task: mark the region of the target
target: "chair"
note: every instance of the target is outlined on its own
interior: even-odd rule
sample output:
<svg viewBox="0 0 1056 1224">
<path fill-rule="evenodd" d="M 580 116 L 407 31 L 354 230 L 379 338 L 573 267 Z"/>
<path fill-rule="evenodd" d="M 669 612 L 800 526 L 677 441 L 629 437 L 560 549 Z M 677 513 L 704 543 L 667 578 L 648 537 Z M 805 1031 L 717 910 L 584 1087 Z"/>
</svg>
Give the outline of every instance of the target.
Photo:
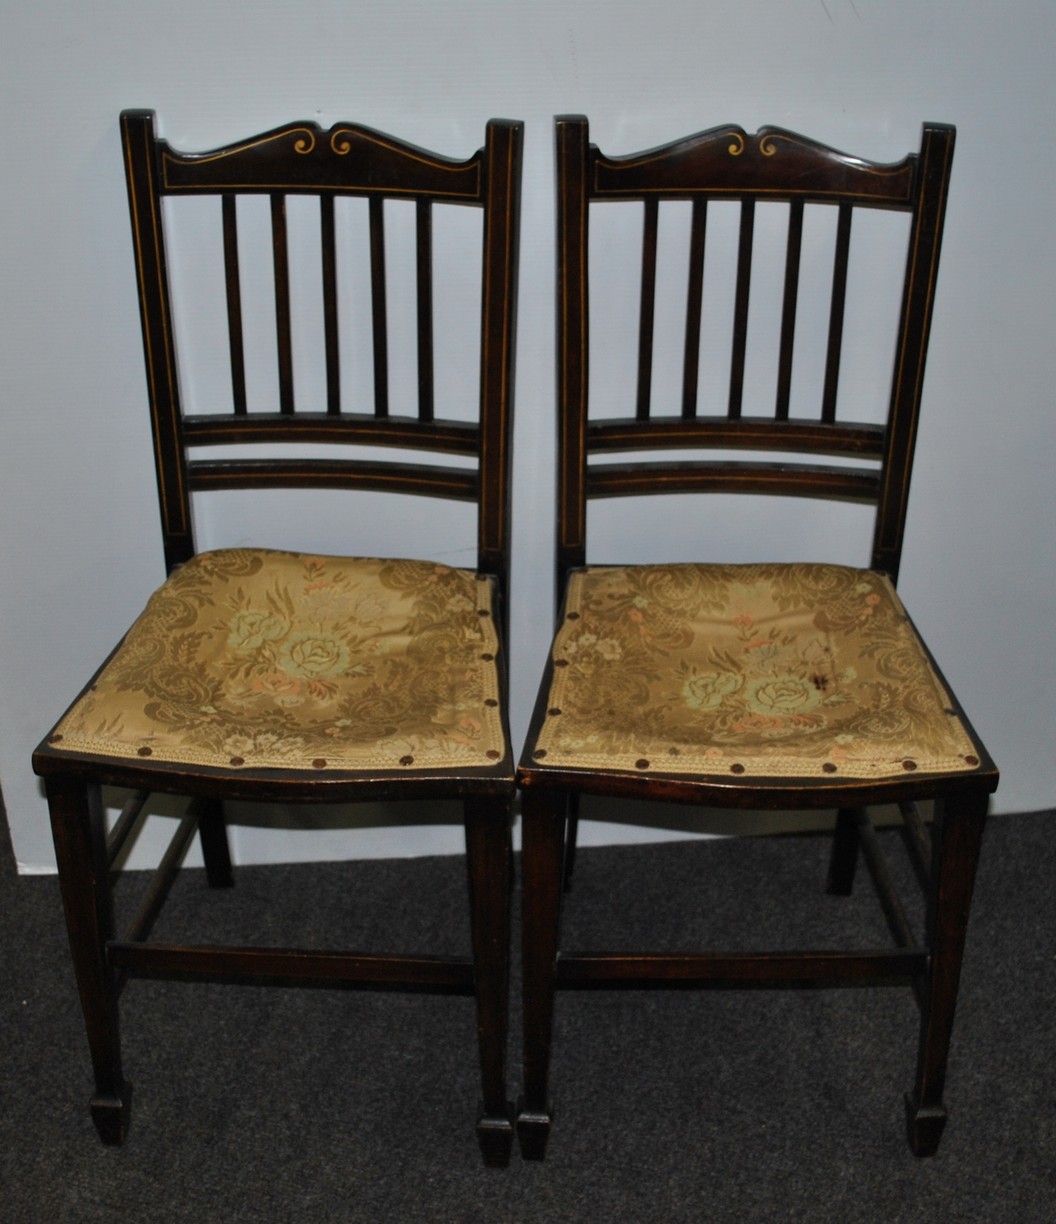
<svg viewBox="0 0 1056 1224">
<path fill-rule="evenodd" d="M 34 754 L 34 768 L 45 780 L 71 948 L 95 1075 L 91 1112 L 102 1141 L 120 1144 L 127 1130 L 130 1090 L 122 1069 L 117 999 L 126 975 L 144 975 L 430 991 L 475 997 L 483 1099 L 477 1131 L 485 1163 L 505 1164 L 514 1135 L 506 1079 L 511 804 L 515 777 L 506 721 L 505 648 L 510 531 L 510 457 L 522 124 L 489 121 L 484 147 L 465 161 L 447 159 L 360 126 L 293 123 L 206 154 L 180 154 L 156 135 L 153 112 L 133 110 L 121 117 L 167 576 L 123 640 Z M 429 955 L 167 945 L 148 942 L 149 931 L 197 825 L 210 885 L 232 880 L 223 809 L 230 799 L 291 804 L 398 800 L 461 801 L 468 859 L 472 955 L 452 958 Z M 196 550 L 190 495 L 209 490 L 215 512 L 230 507 L 230 492 L 270 488 L 387 491 L 475 503 L 476 553 L 470 570 L 424 560 L 323 556 L 247 547 Z M 230 354 L 230 401 L 182 408 L 175 332 L 193 313 L 177 313 L 176 268 L 165 256 L 176 210 L 192 195 L 211 215 L 221 347 Z M 139 914 L 122 937 L 115 934 L 108 873 L 152 792 L 189 796 L 191 804 Z M 465 342 L 450 357 L 438 347 L 448 331 L 434 325 L 434 222 L 469 242 L 455 268 L 480 306 L 465 313 Z M 262 391 L 269 376 L 250 364 L 261 344 L 249 342 L 251 290 L 246 287 L 253 245 L 245 217 L 263 219 L 262 266 L 273 281 L 278 410 Z M 404 231 L 412 241 L 406 264 L 417 333 L 403 362 L 418 396 L 397 404 L 391 268 L 394 244 Z M 373 346 L 373 402 L 361 403 L 351 392 L 344 308 L 355 290 L 350 251 L 363 251 L 366 348 Z M 294 305 L 305 268 L 314 269 L 321 335 L 308 347 Z M 435 390 L 441 358 L 462 362 L 457 404 Z M 109 836 L 100 786 L 133 792 Z M 321 357 L 318 395 L 294 386 L 308 351 Z M 296 249 L 319 252 L 309 263 L 294 260 L 293 210 L 307 235 Z M 435 452 L 436 463 L 408 462 L 407 451 Z"/>
<path fill-rule="evenodd" d="M 598 988 L 911 986 L 920 1004 L 921 1022 L 915 1084 L 907 1099 L 909 1142 L 920 1156 L 935 1152 L 945 1121 L 943 1086 L 967 919 L 985 811 L 999 776 L 895 594 L 954 136 L 952 127 L 925 124 L 920 152 L 888 166 L 850 157 L 782 129 L 716 128 L 639 154 L 610 158 L 589 142 L 587 119 L 568 115 L 556 120 L 559 473 L 557 550 L 558 626 L 518 771 L 523 807 L 525 1052 L 518 1130 L 524 1156 L 541 1160 L 553 1118 L 548 1088 L 555 990 Z M 836 810 L 828 890 L 849 894 L 860 846 L 876 883 L 894 939 L 893 949 L 697 953 L 566 949 L 559 936 L 563 881 L 570 871 L 580 799 L 645 800 L 749 811 Z M 819 563 L 666 563 L 664 539 L 648 538 L 656 563 L 588 565 L 586 526 L 600 515 L 597 499 L 689 492 L 760 494 L 853 500 L 876 508 L 870 569 Z M 848 271 L 865 267 L 850 245 L 852 217 L 893 209 L 908 235 L 904 282 L 894 281 L 893 323 L 885 334 L 867 286 L 866 310 L 849 309 Z M 893 378 L 873 424 L 837 398 L 846 313 L 894 343 Z M 642 238 L 633 253 L 638 344 L 603 338 L 603 323 L 617 327 L 611 283 L 600 307 L 589 292 L 596 259 L 610 259 L 617 227 L 597 207 L 637 209 Z M 658 266 L 674 261 L 658 219 L 681 207 L 689 270 L 670 392 L 659 410 L 661 319 Z M 926 897 L 926 932 L 918 934 L 899 899 L 867 806 L 896 804 Z M 799 321 L 807 317 L 800 286 L 822 282 L 824 337 L 811 416 L 799 411 L 793 362 Z M 763 272 L 753 265 L 753 246 L 777 254 L 768 378 L 750 382 L 749 294 Z M 724 299 L 731 306 L 718 411 L 705 401 L 701 321 Z M 590 412 L 589 346 L 602 373 L 629 348 L 638 358 L 621 403 L 609 377 L 605 407 Z M 728 293 L 708 296 L 704 250 L 729 257 L 732 281 Z M 728 223 L 725 247 L 707 247 L 706 230 L 717 203 Z M 703 454 L 709 449 L 761 453 L 741 460 Z M 600 217 L 607 239 L 600 250 L 587 246 Z M 698 454 L 650 461 L 637 456 L 687 449 Z M 934 828 L 926 829 L 926 801 L 934 801 Z M 828 272 L 806 274 L 808 254 Z M 694 523 L 704 532 L 711 500 Z M 816 227 L 831 222 L 827 247 Z"/>
</svg>

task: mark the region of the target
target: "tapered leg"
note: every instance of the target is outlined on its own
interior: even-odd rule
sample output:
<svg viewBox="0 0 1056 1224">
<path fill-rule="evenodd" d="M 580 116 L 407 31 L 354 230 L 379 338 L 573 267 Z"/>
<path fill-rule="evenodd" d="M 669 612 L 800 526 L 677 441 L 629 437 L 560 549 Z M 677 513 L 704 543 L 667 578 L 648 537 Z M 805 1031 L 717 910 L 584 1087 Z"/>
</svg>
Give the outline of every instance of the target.
<svg viewBox="0 0 1056 1224">
<path fill-rule="evenodd" d="M 832 846 L 827 885 L 827 893 L 834 895 L 848 896 L 852 891 L 854 877 L 858 859 L 859 843 L 857 824 L 857 817 L 855 809 L 843 809 L 838 812 Z"/>
<path fill-rule="evenodd" d="M 512 883 L 511 864 L 512 848 L 510 802 L 503 800 L 471 800 L 465 803 L 466 836 L 482 1089 L 482 1103 L 476 1131 L 485 1163 L 496 1168 L 508 1165 L 513 1139 L 512 1105 L 507 1097 L 506 1059 L 508 1036 L 510 911 Z"/>
<path fill-rule="evenodd" d="M 524 1020 L 524 1092 L 518 1106 L 517 1131 L 524 1159 L 543 1160 L 552 1118 L 548 1087 L 561 898 L 563 886 L 563 858 L 566 842 L 566 795 L 526 790 L 522 796 L 523 996 Z"/>
<path fill-rule="evenodd" d="M 928 938 L 931 954 L 922 1003 L 921 1031 L 915 1088 L 906 1098 L 909 1142 L 916 1156 L 929 1156 L 936 1152 L 948 1114 L 943 1104 L 943 1091 L 968 919 L 988 799 L 984 792 L 937 805 L 933 832 L 932 877 L 927 914 Z"/>
<path fill-rule="evenodd" d="M 200 798 L 195 801 L 199 837 L 209 886 L 213 888 L 231 887 L 234 881 L 223 810 L 222 800 Z"/>
<path fill-rule="evenodd" d="M 66 777 L 48 777 L 46 787 L 62 895 L 74 969 L 79 990 L 95 1078 L 95 1093 L 91 1100 L 92 1116 L 101 1139 L 108 1144 L 121 1144 L 127 1130 L 131 1091 L 122 1074 L 115 979 L 106 959 L 106 942 L 113 933 L 105 839 L 105 816 L 98 788 Z"/>
<path fill-rule="evenodd" d="M 565 839 L 563 885 L 566 892 L 571 890 L 575 865 L 578 838 L 579 816 L 579 794 L 568 795 L 567 820 Z"/>
</svg>

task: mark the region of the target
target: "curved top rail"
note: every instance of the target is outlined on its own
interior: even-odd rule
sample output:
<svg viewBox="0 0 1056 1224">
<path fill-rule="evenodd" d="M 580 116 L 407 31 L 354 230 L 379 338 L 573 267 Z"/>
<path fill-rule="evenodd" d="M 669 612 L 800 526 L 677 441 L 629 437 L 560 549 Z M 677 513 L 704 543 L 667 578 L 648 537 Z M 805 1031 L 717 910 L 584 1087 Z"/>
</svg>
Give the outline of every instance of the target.
<svg viewBox="0 0 1056 1224">
<path fill-rule="evenodd" d="M 590 188 L 593 197 L 619 197 L 663 194 L 720 196 L 725 192 L 749 192 L 779 198 L 840 198 L 862 203 L 911 206 L 918 158 L 914 153 L 896 163 L 880 164 L 849 155 L 782 128 L 767 126 L 752 135 L 735 125 L 724 125 L 627 157 L 608 157 L 592 146 Z"/>
<path fill-rule="evenodd" d="M 338 123 L 326 131 L 312 121 L 288 124 L 207 153 L 181 153 L 162 140 L 157 141 L 160 189 L 164 193 L 202 192 L 337 191 L 369 195 L 442 197 L 465 202 L 482 202 L 483 150 L 463 161 L 444 157 L 359 124 Z M 125 112 L 131 118 L 154 120 L 152 112 Z"/>
</svg>

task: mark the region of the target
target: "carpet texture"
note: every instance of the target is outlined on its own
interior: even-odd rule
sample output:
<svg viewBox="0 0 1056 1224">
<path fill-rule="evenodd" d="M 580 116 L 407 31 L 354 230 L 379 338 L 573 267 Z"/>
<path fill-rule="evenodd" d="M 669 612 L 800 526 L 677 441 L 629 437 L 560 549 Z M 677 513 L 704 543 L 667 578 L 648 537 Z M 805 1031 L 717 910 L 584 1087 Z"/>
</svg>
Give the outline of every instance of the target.
<svg viewBox="0 0 1056 1224">
<path fill-rule="evenodd" d="M 0 1024 L 0 1218 L 18 1222 L 613 1221 L 1045 1221 L 1056 1220 L 1056 900 L 1052 814 L 994 818 L 986 831 L 946 1093 L 951 1117 L 937 1158 L 918 1162 L 904 1140 L 902 1098 L 913 1073 L 917 1020 L 913 998 L 905 991 L 562 993 L 558 998 L 552 1085 L 556 1115 L 546 1162 L 483 1169 L 473 1135 L 478 1091 L 471 1000 L 411 995 L 132 981 L 121 1000 L 126 1074 L 135 1084 L 130 1135 L 121 1150 L 102 1147 L 89 1119 L 90 1068 L 54 877 L 17 877 L 4 839 L 0 877 L 2 1002 Z M 886 944 L 885 929 L 864 871 L 850 900 L 823 894 L 828 839 L 804 835 L 583 850 L 566 912 L 567 943 L 598 948 L 629 938 L 651 947 Z M 240 869 L 233 891 L 210 893 L 200 871 L 183 871 L 155 933 L 160 937 L 337 946 L 336 931 L 361 949 L 456 951 L 465 946 L 464 864 L 458 857 Z M 510 1093 L 518 1091 L 519 1005 L 515 971 Z M 138 872 L 123 886 L 122 907 L 143 885 Z"/>
</svg>

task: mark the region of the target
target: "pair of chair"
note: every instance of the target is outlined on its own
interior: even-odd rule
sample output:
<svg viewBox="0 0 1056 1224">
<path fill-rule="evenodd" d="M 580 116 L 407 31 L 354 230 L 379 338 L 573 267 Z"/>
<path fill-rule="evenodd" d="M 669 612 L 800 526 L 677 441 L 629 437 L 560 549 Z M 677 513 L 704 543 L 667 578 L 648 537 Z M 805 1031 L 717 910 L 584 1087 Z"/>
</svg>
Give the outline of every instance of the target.
<svg viewBox="0 0 1056 1224">
<path fill-rule="evenodd" d="M 555 991 L 566 987 L 912 985 L 923 1016 L 908 1130 L 916 1153 L 934 1152 L 944 1124 L 943 1083 L 975 864 L 995 769 L 894 594 L 954 136 L 952 128 L 926 124 L 920 151 L 891 166 L 864 162 L 779 129 L 719 128 L 633 157 L 607 158 L 589 143 L 585 118 L 558 118 L 558 629 L 519 771 L 513 768 L 506 709 L 512 407 L 522 125 L 490 121 L 483 150 L 455 162 L 358 126 L 295 124 L 207 154 L 182 155 L 157 138 L 149 111 L 121 116 L 168 580 L 33 757 L 47 791 L 71 946 L 95 1074 L 92 1114 L 104 1142 L 122 1141 L 130 1108 L 118 1034 L 118 993 L 128 973 L 402 987 L 475 995 L 482 1081 L 478 1138 L 487 1164 L 507 1163 L 516 1126 L 524 1156 L 541 1159 L 550 1127 L 548 1068 Z M 829 891 L 849 892 L 861 845 L 896 937 L 893 951 L 567 955 L 558 938 L 562 892 L 572 869 L 580 795 L 753 809 L 837 809 Z M 463 803 L 469 882 L 472 953 L 466 958 L 150 944 L 147 937 L 196 827 L 211 886 L 231 883 L 223 802 L 346 803 L 394 798 Z M 653 492 L 740 492 L 857 500 L 877 507 L 871 568 L 810 564 L 587 564 L 586 503 Z M 190 494 L 271 486 L 382 490 L 475 502 L 478 559 L 472 572 L 429 561 L 326 557 L 252 548 L 195 550 Z M 904 285 L 893 328 L 894 369 L 887 415 L 876 423 L 836 412 L 854 214 L 865 209 L 908 215 Z M 224 280 L 231 377 L 230 401 L 183 412 L 164 230 L 182 196 L 218 196 L 215 245 Z M 597 204 L 627 203 L 642 216 L 636 370 L 612 381 L 629 392 L 603 414 L 589 413 L 590 281 L 589 220 Z M 434 221 L 451 208 L 480 209 L 479 324 L 464 346 L 478 371 L 478 408 L 471 412 L 438 387 L 433 318 Z M 115 936 L 109 882 L 114 863 L 154 791 L 189 796 L 192 802 L 129 934 Z M 253 404 L 242 302 L 250 243 L 242 226 L 255 194 L 267 203 L 274 291 L 277 410 Z M 784 225 L 774 411 L 762 413 L 746 376 L 756 220 L 766 212 Z M 820 413 L 800 415 L 793 382 L 797 313 L 815 216 L 835 216 Z M 286 204 L 297 195 L 317 200 L 324 393 L 305 408 L 294 388 L 301 342 Z M 711 304 L 705 278 L 708 217 L 738 207 L 725 414 L 698 410 Z M 506 1097 L 512 801 L 518 784 L 523 794 L 525 1089 L 516 1116 Z M 657 309 L 665 247 L 660 208 L 687 211 L 688 278 L 675 410 L 652 411 L 670 373 Z M 395 403 L 409 384 L 392 378 L 391 219 L 400 200 L 413 210 L 414 408 Z M 348 242 L 355 222 L 347 197 L 363 210 L 373 405 L 354 404 L 348 374 Z M 917 936 L 892 888 L 865 805 L 897 803 L 927 900 L 925 932 Z M 681 450 L 760 451 L 758 460 L 613 461 L 613 455 Z M 341 456 L 247 457 L 255 443 L 349 447 Z M 434 452 L 431 464 L 360 456 L 353 446 Z M 101 786 L 132 792 L 109 832 Z M 936 801 L 931 836 L 916 804 Z M 801 462 L 802 455 L 840 457 L 831 465 Z"/>
</svg>

